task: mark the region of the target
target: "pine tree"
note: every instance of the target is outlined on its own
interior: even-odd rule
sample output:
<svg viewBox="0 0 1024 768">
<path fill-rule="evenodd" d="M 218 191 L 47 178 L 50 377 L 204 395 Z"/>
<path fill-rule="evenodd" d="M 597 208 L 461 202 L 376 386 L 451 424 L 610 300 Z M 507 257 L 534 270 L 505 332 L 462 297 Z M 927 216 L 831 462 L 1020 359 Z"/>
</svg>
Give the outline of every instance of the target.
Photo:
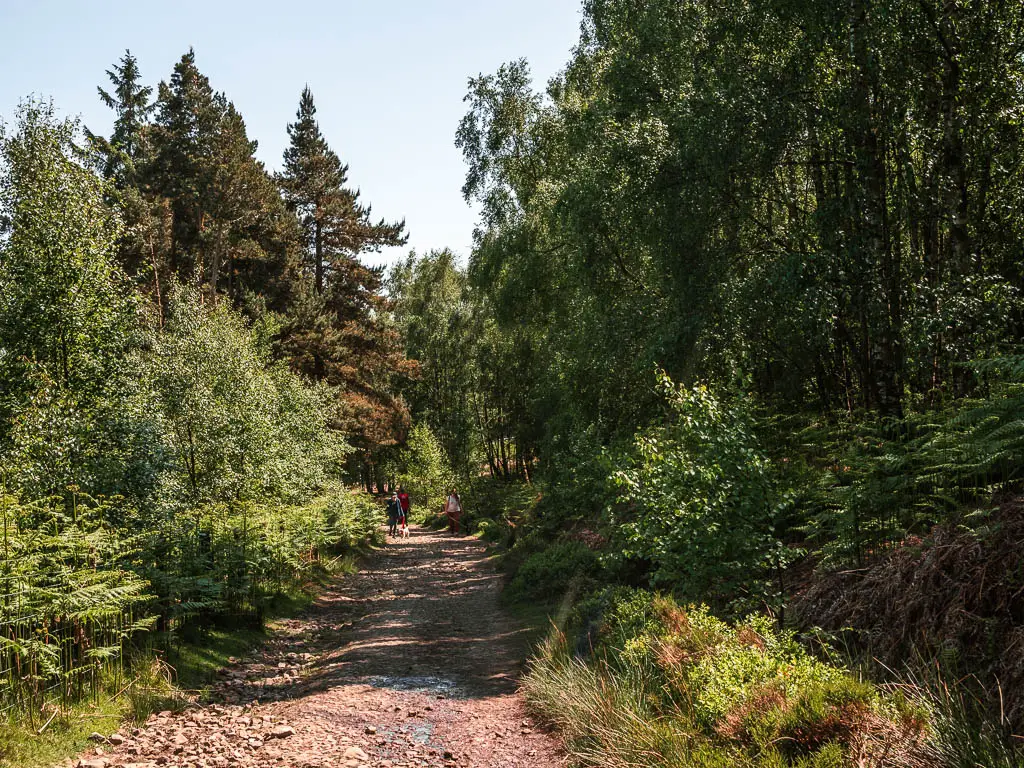
<svg viewBox="0 0 1024 768">
<path fill-rule="evenodd" d="M 87 131 L 90 140 L 101 156 L 101 168 L 106 178 L 114 178 L 120 185 L 134 178 L 136 164 L 142 150 L 143 130 L 156 105 L 150 101 L 153 91 L 152 87 L 140 85 L 141 75 L 136 58 L 127 49 L 124 56 L 106 74 L 114 87 L 112 93 L 98 86 L 97 90 L 103 103 L 117 114 L 112 134 L 109 140 L 97 136 Z"/>
<path fill-rule="evenodd" d="M 364 461 L 372 461 L 373 451 L 398 439 L 408 424 L 408 414 L 403 402 L 393 394 L 395 377 L 407 375 L 411 366 L 402 353 L 397 333 L 385 323 L 391 306 L 381 292 L 382 270 L 364 266 L 358 256 L 383 246 L 405 244 L 404 223 L 372 222 L 370 207 L 361 204 L 358 191 L 348 188 L 348 168 L 330 148 L 316 123 L 313 96 L 308 87 L 303 90 L 296 119 L 287 129 L 291 142 L 284 154 L 284 170 L 278 180 L 288 205 L 296 213 L 303 230 L 309 294 L 293 315 L 281 342 L 296 367 L 315 378 L 342 387 L 346 418 L 341 426 L 354 433 L 353 444 L 361 449 Z"/>
<path fill-rule="evenodd" d="M 296 122 L 286 127 L 292 144 L 284 152 L 284 171 L 279 180 L 287 202 L 300 218 L 306 239 L 316 293 L 323 293 L 331 272 L 347 268 L 345 262 L 365 252 L 376 250 L 383 246 L 403 245 L 408 237 L 403 235 L 405 223 L 370 222 L 371 208 L 360 205 L 359 192 L 346 188 L 348 168 L 330 148 L 323 136 L 315 119 L 316 109 L 311 91 L 307 86 L 302 92 Z"/>
<path fill-rule="evenodd" d="M 197 69 L 192 49 L 176 65 L 169 83 L 160 83 L 149 180 L 153 190 L 168 200 L 172 218 L 169 271 L 204 288 L 210 301 L 215 303 L 218 293 L 227 293 L 237 301 L 249 292 L 268 296 L 280 309 L 281 297 L 289 292 L 290 259 L 298 236 L 276 187 L 262 164 L 253 157 L 258 143 L 248 138 L 243 118 L 223 94 L 214 91 L 207 77 Z"/>
<path fill-rule="evenodd" d="M 157 305 L 162 307 L 161 284 L 161 265 L 166 263 L 170 246 L 170 217 L 168 200 L 147 188 L 143 181 L 152 159 L 150 136 L 150 118 L 157 106 L 151 100 L 154 88 L 142 85 L 137 59 L 127 49 L 125 55 L 106 73 L 113 86 L 112 93 L 98 85 L 97 90 L 102 102 L 116 114 L 113 130 L 109 139 L 85 130 L 91 146 L 96 155 L 96 164 L 102 174 L 112 182 L 107 188 L 108 202 L 119 210 L 124 226 L 117 246 L 117 260 L 124 271 L 135 280 L 140 290 L 151 295 Z"/>
<path fill-rule="evenodd" d="M 206 221 L 205 199 L 212 184 L 215 139 L 226 109 L 226 99 L 213 91 L 208 79 L 196 68 L 194 51 L 190 49 L 175 66 L 170 81 L 160 83 L 154 137 L 154 159 L 149 173 L 154 190 L 170 199 L 173 218 L 170 269 L 176 274 L 188 277 L 202 273 L 202 236 Z"/>
</svg>

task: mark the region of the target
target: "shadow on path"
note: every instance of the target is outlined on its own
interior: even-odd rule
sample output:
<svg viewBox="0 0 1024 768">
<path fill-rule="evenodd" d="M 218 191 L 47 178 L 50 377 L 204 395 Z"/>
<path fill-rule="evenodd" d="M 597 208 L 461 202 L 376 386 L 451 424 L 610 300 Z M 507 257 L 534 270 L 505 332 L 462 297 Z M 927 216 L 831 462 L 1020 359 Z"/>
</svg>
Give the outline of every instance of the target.
<svg viewBox="0 0 1024 768">
<path fill-rule="evenodd" d="M 264 671 L 267 675 L 249 675 L 249 690 L 238 694 L 261 699 L 290 699 L 348 684 L 361 683 L 398 690 L 422 690 L 466 699 L 513 693 L 528 650 L 527 632 L 509 620 L 498 605 L 501 577 L 485 556 L 484 547 L 474 539 L 415 529 L 409 539 L 389 539 L 388 546 L 365 561 L 363 569 L 320 597 L 303 618 L 284 622 L 269 644 L 308 650 L 313 660 L 303 666 L 301 678 L 280 678 L 275 664 Z"/>
</svg>

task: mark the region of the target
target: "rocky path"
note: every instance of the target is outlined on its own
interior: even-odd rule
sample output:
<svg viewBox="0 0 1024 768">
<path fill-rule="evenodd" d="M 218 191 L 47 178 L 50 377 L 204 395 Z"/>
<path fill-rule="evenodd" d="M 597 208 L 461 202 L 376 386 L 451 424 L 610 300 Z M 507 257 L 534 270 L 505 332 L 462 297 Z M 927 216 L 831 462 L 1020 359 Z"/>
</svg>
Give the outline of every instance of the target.
<svg viewBox="0 0 1024 768">
<path fill-rule="evenodd" d="M 210 705 L 152 716 L 143 728 L 114 735 L 77 761 L 84 768 L 176 766 L 183 768 L 274 767 L 305 768 L 430 766 L 516 768 L 540 768 L 562 764 L 553 738 L 535 728 L 515 690 L 527 649 L 523 632 L 497 605 L 498 577 L 475 540 L 413 529 L 411 539 L 393 542 L 372 558 L 358 575 L 345 577 L 302 618 L 280 623 L 260 651 L 223 672 Z"/>
</svg>

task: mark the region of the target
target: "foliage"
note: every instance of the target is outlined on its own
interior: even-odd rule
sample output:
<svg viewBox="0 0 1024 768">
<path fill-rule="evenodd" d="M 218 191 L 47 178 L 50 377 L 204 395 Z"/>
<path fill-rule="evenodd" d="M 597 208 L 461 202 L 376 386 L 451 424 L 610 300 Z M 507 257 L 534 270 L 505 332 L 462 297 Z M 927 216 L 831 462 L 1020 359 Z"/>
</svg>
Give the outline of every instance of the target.
<svg viewBox="0 0 1024 768">
<path fill-rule="evenodd" d="M 296 368 L 310 377 L 338 387 L 343 406 L 338 419 L 361 454 L 358 470 L 369 490 L 374 478 L 373 466 L 379 452 L 401 440 L 408 425 L 408 414 L 403 402 L 394 395 L 398 383 L 411 372 L 411 365 L 401 354 L 400 340 L 388 320 L 390 304 L 382 294 L 382 269 L 368 267 L 359 260 L 360 254 L 406 243 L 403 222 L 371 221 L 371 208 L 360 203 L 359 192 L 348 187 L 348 170 L 320 132 L 312 93 L 307 86 L 302 92 L 295 122 L 287 127 L 290 143 L 284 154 L 284 169 L 277 179 L 288 207 L 296 214 L 302 228 L 303 274 L 307 284 L 295 287 L 301 301 L 282 329 L 280 342 Z"/>
<path fill-rule="evenodd" d="M 564 732 L 570 753 L 588 765 L 707 766 L 841 766 L 855 760 L 887 759 L 892 765 L 920 765 L 926 758 L 924 710 L 857 680 L 849 671 L 820 662 L 803 650 L 790 635 L 774 632 L 768 619 L 754 618 L 733 627 L 714 618 L 705 607 L 680 608 L 671 599 L 637 591 L 622 590 L 597 594 L 583 603 L 573 622 L 580 640 L 556 632 L 534 659 L 524 685 L 529 705 Z"/>
<path fill-rule="evenodd" d="M 153 627 L 147 609 L 152 597 L 148 583 L 132 571 L 139 543 L 117 536 L 105 521 L 112 503 L 73 493 L 69 509 L 61 497 L 23 504 L 5 492 L 0 497 L 3 539 L 0 543 L 0 628 L 0 708 L 39 709 L 48 696 L 66 703 L 97 687 L 103 668 L 120 664 L 125 646 L 135 634 Z"/>
<path fill-rule="evenodd" d="M 194 628 L 222 619 L 233 623 L 242 620 L 258 625 L 276 599 L 334 571 L 345 555 L 379 539 L 379 505 L 342 487 L 336 487 L 303 506 L 259 505 L 239 502 L 206 506 L 178 515 L 135 520 L 114 501 L 98 501 L 76 493 L 70 514 L 59 499 L 24 504 L 6 494 L 2 500 L 3 539 L 0 543 L 0 582 L 6 595 L 0 603 L 0 622 L 6 637 L 0 644 L 0 707 L 37 708 L 47 698 L 58 698 L 66 704 L 87 691 L 97 695 L 108 671 L 123 675 L 122 664 L 137 633 L 155 629 L 188 635 Z M 121 519 L 119 529 L 108 521 Z"/>
<path fill-rule="evenodd" d="M 771 579 L 788 565 L 794 555 L 781 542 L 775 521 L 784 502 L 770 463 L 757 446 L 749 419 L 739 405 L 718 399 L 705 386 L 687 390 L 676 386 L 663 374 L 659 387 L 667 403 L 667 424 L 638 433 L 631 452 L 618 461 L 610 477 L 618 491 L 618 505 L 612 510 L 610 523 L 617 528 L 623 541 L 622 557 L 647 559 L 651 564 L 653 580 L 689 600 L 703 599 L 723 604 L 743 598 L 753 608 L 761 599 L 776 607 L 782 596 L 772 589 Z"/>
<path fill-rule="evenodd" d="M 419 259 L 414 252 L 405 261 L 392 267 L 387 282 L 388 291 L 395 303 L 397 325 L 404 343 L 407 357 L 418 362 L 417 377 L 410 383 L 406 396 L 412 410 L 438 437 L 454 469 L 462 476 L 472 473 L 473 467 L 479 392 L 476 386 L 477 310 L 469 293 L 464 272 L 458 268 L 453 254 L 448 250 L 431 252 Z"/>
<path fill-rule="evenodd" d="M 416 423 L 410 432 L 405 446 L 399 455 L 397 481 L 410 496 L 411 512 L 416 520 L 427 522 L 441 515 L 449 491 L 455 484 L 448 458 L 431 429 L 424 423 Z"/>
<path fill-rule="evenodd" d="M 521 563 L 508 587 L 506 594 L 513 600 L 550 602 L 560 600 L 572 583 L 594 578 L 599 574 L 598 556 L 581 541 L 558 543 L 529 556 Z"/>
<path fill-rule="evenodd" d="M 359 202 L 359 193 L 346 187 L 348 168 L 328 146 L 315 119 L 316 109 L 311 91 L 307 86 L 302 93 L 295 123 L 288 125 L 290 145 L 284 152 L 284 170 L 279 179 L 287 202 L 300 218 L 313 272 L 314 289 L 318 293 L 324 293 L 331 278 L 349 268 L 345 262 L 365 250 L 374 250 L 386 245 L 401 245 L 407 240 L 402 235 L 405 222 L 388 224 L 382 220 L 374 225 L 370 218 L 370 209 Z"/>
<path fill-rule="evenodd" d="M 404 223 L 374 220 L 318 125 L 312 92 L 303 90 L 279 177 L 266 173 L 240 113 L 185 53 L 154 93 L 127 51 L 98 95 L 115 114 L 113 133 L 78 147 L 75 125 L 30 102 L 0 137 L 0 474 L 21 560 L 3 566 L 20 574 L 53 627 L 75 624 L 83 610 L 64 593 L 105 589 L 95 649 L 129 641 L 118 619 L 143 605 L 172 636 L 197 629 L 201 619 L 258 621 L 269 603 L 376 533 L 376 508 L 337 489 L 339 462 L 369 490 L 398 477 L 422 514 L 436 511 L 454 475 L 467 490 L 467 522 L 506 542 L 520 567 L 512 591 L 538 598 L 565 589 L 575 570 L 628 584 L 651 584 L 733 616 L 764 607 L 782 620 L 795 559 L 808 547 L 821 568 L 866 568 L 906 536 L 963 525 L 980 541 L 999 526 L 987 512 L 993 493 L 1018 491 L 1024 454 L 1021 291 L 1024 11 L 1018 2 L 979 9 L 963 0 L 645 2 L 586 0 L 579 40 L 562 71 L 539 93 L 523 60 L 471 79 L 456 142 L 468 164 L 464 196 L 479 205 L 480 224 L 467 266 L 445 250 L 394 267 L 384 296 L 383 270 L 362 264 L 361 253 L 405 242 Z M 622 640 L 588 664 L 554 652 L 534 670 L 558 716 L 591 760 L 624 732 L 622 765 L 659 755 L 670 764 L 830 765 L 849 757 L 861 735 L 893 744 L 893 703 L 813 664 L 762 625 L 730 630 L 699 610 L 681 614 L 638 595 L 600 598 L 593 621 Z M 39 667 L 14 697 L 83 678 L 81 658 L 50 658 L 26 624 L 27 639 L 8 655 Z M 485 467 L 491 478 L 535 483 L 521 515 L 477 482 Z M 800 682 L 790 692 L 779 681 L 780 669 Z"/>
<path fill-rule="evenodd" d="M 192 503 L 261 498 L 294 499 L 323 484 L 327 472 L 342 459 L 348 446 L 326 430 L 332 420 L 333 394 L 324 386 L 309 386 L 280 364 L 273 364 L 257 336 L 237 315 L 222 307 L 207 313 L 194 295 L 186 292 L 170 299 L 167 322 L 141 360 L 138 377 L 152 386 L 154 412 L 166 431 L 179 471 L 176 480 Z"/>
<path fill-rule="evenodd" d="M 330 408 L 333 428 L 343 430 L 355 451 L 349 456 L 352 472 L 370 484 L 377 455 L 402 439 L 408 426 L 408 411 L 395 390 L 414 368 L 401 354 L 399 340 L 390 323 L 388 302 L 381 292 L 381 270 L 363 265 L 360 254 L 404 242 L 404 223 L 372 222 L 370 209 L 348 185 L 347 171 L 318 130 L 312 94 L 305 88 L 296 121 L 287 127 L 290 140 L 283 173 L 273 178 L 255 157 L 256 142 L 249 139 L 243 117 L 224 93 L 218 92 L 197 65 L 195 51 L 189 50 L 176 64 L 170 78 L 158 86 L 154 103 L 130 52 L 108 74 L 114 91 L 99 90 L 102 101 L 118 115 L 110 139 L 89 134 L 97 166 L 112 182 L 106 196 L 126 223 L 117 245 L 117 258 L 162 319 L 170 315 L 175 282 L 202 291 L 204 303 L 215 307 L 222 297 L 251 318 L 276 313 L 275 356 L 287 359 L 294 370 L 332 387 L 340 408 Z"/>
<path fill-rule="evenodd" d="M 908 684 L 923 693 L 924 702 L 930 713 L 933 746 L 936 762 L 950 768 L 972 768 L 983 765 L 987 768 L 1015 768 L 1021 764 L 1021 752 L 1005 720 L 992 718 L 990 705 L 985 694 L 979 695 L 974 680 L 952 679 L 948 671 L 937 665 L 923 675 L 911 673 L 908 677 Z"/>
<path fill-rule="evenodd" d="M 697 3 L 592 0 L 584 4 L 581 37 L 562 72 L 538 93 L 523 60 L 469 80 L 466 114 L 455 138 L 468 164 L 463 194 L 482 211 L 468 270 L 469 284 L 487 305 L 498 338 L 528 338 L 531 352 L 512 357 L 522 415 L 511 422 L 515 440 L 534 444 L 543 499 L 520 540 L 552 541 L 596 508 L 610 511 L 598 527 L 611 543 L 602 560 L 607 578 L 662 588 L 734 613 L 763 605 L 782 618 L 794 578 L 806 583 L 813 562 L 825 569 L 866 568 L 909 534 L 923 534 L 938 523 L 988 532 L 993 493 L 1020 491 L 1019 352 L 1021 341 L 1021 196 L 1021 7 L 993 6 L 982 20 L 967 2 Z M 691 424 L 659 403 L 664 391 L 649 384 L 655 366 L 690 394 Z M 792 569 L 806 549 L 814 559 Z"/>
<path fill-rule="evenodd" d="M 1020 341 L 1020 221 L 1012 213 L 1021 194 L 1019 122 L 1021 9 L 1002 5 L 975 25 L 969 4 L 898 1 L 847 6 L 816 2 L 694 3 L 593 0 L 584 4 L 581 37 L 564 70 L 543 93 L 533 91 L 527 62 L 511 62 L 468 83 L 468 109 L 455 138 L 467 161 L 465 196 L 481 205 L 481 223 L 469 267 L 471 283 L 485 294 L 501 331 L 526 335 L 532 344 L 526 418 L 516 424 L 517 437 L 535 436 L 545 466 L 564 460 L 560 438 L 590 430 L 601 445 L 628 438 L 658 410 L 646 379 L 655 364 L 684 384 L 736 385 L 776 411 L 871 412 L 898 419 L 916 404 L 932 405 L 973 393 L 980 382 L 966 362 L 1011 351 Z"/>
<path fill-rule="evenodd" d="M 542 498 L 535 487 L 522 482 L 510 482 L 499 477 L 482 475 L 474 479 L 461 495 L 465 511 L 461 521 L 466 526 L 466 530 L 476 533 L 489 542 L 502 544 L 507 548 L 515 547 L 519 540 L 519 533 L 526 531 L 534 532 L 533 523 L 537 505 Z"/>
<path fill-rule="evenodd" d="M 18 718 L 58 703 L 63 713 L 86 694 L 97 699 L 134 664 L 136 677 L 153 678 L 149 644 L 168 647 L 238 623 L 257 627 L 277 603 L 301 593 L 308 583 L 351 566 L 354 551 L 379 539 L 379 507 L 339 485 L 343 461 L 368 485 L 381 480 L 377 465 L 397 454 L 420 509 L 437 509 L 453 479 L 449 461 L 426 425 L 411 432 L 401 390 L 416 368 L 405 356 L 380 271 L 360 262 L 361 253 L 404 242 L 404 223 L 375 222 L 315 123 L 312 95 L 304 92 L 282 175 L 273 179 L 258 160 L 242 116 L 199 69 L 190 50 L 155 91 L 144 83 L 136 59 L 128 52 L 107 73 L 111 86 L 98 92 L 116 118 L 110 138 L 87 133 L 88 149 L 81 148 L 76 124 L 56 121 L 52 107 L 29 102 L 0 137 L 0 465 L 4 521 L 0 614 L 0 708 Z M 148 698 L 134 689 L 125 695 L 141 712 L 164 694 Z M 469 441 L 461 472 L 476 450 Z"/>
<path fill-rule="evenodd" d="M 154 88 L 140 84 L 141 76 L 137 58 L 126 49 L 125 55 L 106 74 L 114 87 L 113 94 L 98 86 L 97 91 L 104 105 L 117 114 L 110 140 L 86 131 L 90 143 L 100 156 L 99 167 L 105 177 L 118 179 L 119 183 L 125 184 L 137 173 L 136 162 L 143 154 L 143 128 L 156 105 L 150 101 Z"/>
<path fill-rule="evenodd" d="M 152 269 L 159 301 L 159 280 L 173 277 L 205 290 L 210 303 L 216 303 L 220 291 L 240 302 L 248 291 L 258 291 L 279 306 L 288 293 L 296 226 L 269 176 L 254 156 L 256 143 L 248 139 L 243 119 L 224 94 L 215 92 L 207 77 L 198 70 L 192 49 L 176 63 L 171 78 L 158 86 L 154 124 L 145 128 L 147 154 L 139 160 L 141 179 L 130 182 L 146 196 L 163 199 L 169 234 L 169 253 L 156 254 L 154 238 L 149 238 L 149 260 L 141 262 Z"/>
<path fill-rule="evenodd" d="M 972 673 L 983 685 L 969 697 L 978 700 L 978 708 L 987 707 L 993 724 L 1009 723 L 1017 728 L 1024 720 L 1024 699 L 1020 694 L 1024 668 L 1013 649 L 1021 615 L 1024 578 L 1020 564 L 1019 542 L 1024 528 L 1019 499 L 1007 497 L 998 509 L 984 515 L 984 523 L 972 529 L 950 523 L 935 527 L 927 536 L 911 536 L 872 561 L 869 567 L 822 574 L 794 601 L 793 611 L 799 626 L 827 631 L 840 637 L 850 653 L 877 660 L 891 669 L 901 670 L 910 658 L 919 672 L 937 667 L 958 678 L 969 679 Z M 940 690 L 947 681 L 929 681 L 930 687 Z"/>
<path fill-rule="evenodd" d="M 94 732 L 112 733 L 118 728 L 124 717 L 123 701 L 112 699 L 114 692 L 102 697 L 98 704 L 94 701 L 81 702 L 71 709 L 67 718 L 57 718 L 41 734 L 37 732 L 42 724 L 19 723 L 4 720 L 4 728 L 0 729 L 0 768 L 50 768 L 73 755 L 82 753 L 90 747 L 89 735 Z"/>
<path fill-rule="evenodd" d="M 1020 372 L 1014 369 L 1013 358 L 978 363 L 971 367 L 988 378 L 988 395 L 983 399 L 961 399 L 940 410 L 910 415 L 901 420 L 843 420 L 832 424 L 816 419 L 809 422 L 791 418 L 761 421 L 764 437 L 779 448 L 779 466 L 786 466 L 787 479 L 794 491 L 793 506 L 801 510 L 803 531 L 828 566 L 864 565 L 885 548 L 909 535 L 926 534 L 934 525 L 948 521 L 963 522 L 976 527 L 985 525 L 985 515 L 977 511 L 964 518 L 963 509 L 987 505 L 993 494 L 1016 486 L 1020 479 L 1019 468 L 1024 451 L 1020 418 L 1021 398 Z"/>
<path fill-rule="evenodd" d="M 493 306 L 486 296 L 472 287 L 466 273 L 449 250 L 441 250 L 418 256 L 413 252 L 405 262 L 392 266 L 387 287 L 394 301 L 396 322 L 405 343 L 407 356 L 418 363 L 417 375 L 404 391 L 414 413 L 436 432 L 457 474 L 465 482 L 471 480 L 485 459 L 491 477 L 528 477 L 536 452 L 536 437 L 524 428 L 530 418 L 530 375 L 533 346 L 530 335 L 498 327 L 493 318 Z"/>
<path fill-rule="evenodd" d="M 73 474 L 74 456 L 88 449 L 81 437 L 96 424 L 87 410 L 105 397 L 104 382 L 131 342 L 135 305 L 109 255 L 118 232 L 116 219 L 104 203 L 102 183 L 81 163 L 82 154 L 73 143 L 75 125 L 55 120 L 52 107 L 31 103 L 23 105 L 15 132 L 0 133 L 0 357 L 5 374 L 0 379 L 0 448 L 9 447 L 20 417 L 30 421 L 21 441 L 54 440 L 45 460 L 53 474 L 42 490 L 43 496 L 80 479 Z"/>
<path fill-rule="evenodd" d="M 148 111 L 133 62 L 126 58 L 113 76 L 125 120 L 112 144 L 93 137 L 99 160 L 77 147 L 75 125 L 56 121 L 49 106 L 26 104 L 13 131 L 3 133 L 0 190 L 0 461 L 3 527 L 0 561 L 0 707 L 5 714 L 37 713 L 57 702 L 62 712 L 87 695 L 98 699 L 109 684 L 120 687 L 147 630 L 164 646 L 215 623 L 259 625 L 273 602 L 344 566 L 354 550 L 378 539 L 379 509 L 337 485 L 342 460 L 351 449 L 337 426 L 337 394 L 323 383 L 310 383 L 272 355 L 272 339 L 283 323 L 253 298 L 247 318 L 218 298 L 218 266 L 232 263 L 227 241 L 246 249 L 230 227 L 248 227 L 254 220 L 223 196 L 235 183 L 259 190 L 243 125 L 234 110 L 210 91 L 185 61 L 162 103 L 161 150 L 166 162 L 208 162 L 208 156 L 183 156 L 204 142 L 224 163 L 216 169 L 190 166 L 203 183 L 189 188 L 197 204 L 210 206 L 202 227 L 190 234 L 185 220 L 178 221 L 177 238 L 196 236 L 190 255 L 203 278 L 185 287 L 166 274 L 157 283 L 152 306 L 134 290 L 115 263 L 128 246 L 109 200 L 121 205 L 137 173 L 155 173 L 142 120 Z M 198 135 L 176 124 L 168 98 L 197 108 L 187 120 L 212 119 L 211 135 Z M 96 176 L 90 166 L 111 161 L 109 183 Z M 149 658 L 140 654 L 139 675 L 149 668 Z M 182 171 L 174 183 L 191 184 Z"/>
</svg>

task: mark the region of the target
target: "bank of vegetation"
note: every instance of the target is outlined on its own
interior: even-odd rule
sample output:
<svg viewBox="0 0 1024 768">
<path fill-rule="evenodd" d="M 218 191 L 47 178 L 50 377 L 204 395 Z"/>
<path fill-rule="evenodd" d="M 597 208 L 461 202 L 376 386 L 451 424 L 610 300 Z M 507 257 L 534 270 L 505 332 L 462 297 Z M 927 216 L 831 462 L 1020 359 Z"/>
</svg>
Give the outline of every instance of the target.
<svg viewBox="0 0 1024 768">
<path fill-rule="evenodd" d="M 465 268 L 447 251 L 421 255 L 392 270 L 389 283 L 408 354 L 421 362 L 407 395 L 415 419 L 428 423 L 473 499 L 479 534 L 505 546 L 512 602 L 548 601 L 562 629 L 537 655 L 525 688 L 536 710 L 557 726 L 580 761 L 595 765 L 1016 765 L 1022 726 L 1018 655 L 1024 589 L 1019 544 L 1022 451 L 1022 263 L 1024 10 L 1003 3 L 867 2 L 643 3 L 587 0 L 579 40 L 563 71 L 538 91 L 523 60 L 471 79 L 456 140 L 468 163 L 464 194 L 482 211 L 474 249 Z"/>
<path fill-rule="evenodd" d="M 380 507 L 364 489 L 377 490 L 376 459 L 404 438 L 409 416 L 391 381 L 412 370 L 389 323 L 379 272 L 362 265 L 360 252 L 404 239 L 402 223 L 373 222 L 346 180 L 346 169 L 319 132 L 311 93 L 303 92 L 281 174 L 271 175 L 256 159 L 241 116 L 199 71 L 190 50 L 156 91 L 143 83 L 134 58 L 128 53 L 107 73 L 113 87 L 99 94 L 117 115 L 111 137 L 98 136 L 56 116 L 54 105 L 28 100 L 0 132 L 0 722 L 0 766 L 56 762 L 90 732 L 197 695 L 220 661 L 256 641 L 267 617 L 299 606 L 325 577 L 350 568 L 358 551 L 379 541 Z"/>
</svg>

